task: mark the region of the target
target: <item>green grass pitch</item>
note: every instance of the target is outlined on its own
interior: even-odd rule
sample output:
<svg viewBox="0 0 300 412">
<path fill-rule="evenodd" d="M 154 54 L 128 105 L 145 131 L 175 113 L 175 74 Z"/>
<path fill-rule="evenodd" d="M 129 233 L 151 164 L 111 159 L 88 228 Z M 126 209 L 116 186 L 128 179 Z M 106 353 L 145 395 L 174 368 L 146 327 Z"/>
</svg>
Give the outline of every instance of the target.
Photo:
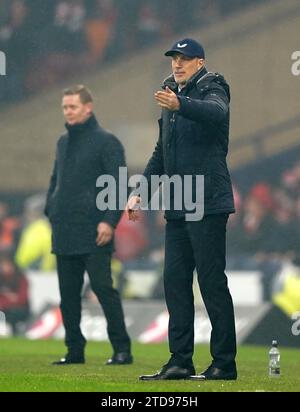
<svg viewBox="0 0 300 412">
<path fill-rule="evenodd" d="M 268 347 L 239 346 L 237 359 L 239 376 L 238 381 L 213 381 L 203 382 L 181 381 L 139 382 L 137 377 L 141 374 L 155 373 L 168 359 L 169 354 L 167 344 L 160 344 L 144 345 L 137 343 L 133 343 L 134 364 L 126 366 L 105 366 L 104 362 L 111 354 L 111 349 L 108 343 L 89 342 L 86 349 L 86 365 L 53 366 L 50 362 L 64 356 L 65 350 L 63 342 L 54 340 L 40 341 L 31 341 L 19 338 L 13 339 L 0 339 L 0 392 L 45 392 L 49 391 L 56 392 L 60 391 L 69 392 L 205 392 L 272 391 L 300 391 L 300 350 L 281 348 L 281 378 L 268 378 Z M 205 345 L 197 345 L 195 349 L 194 362 L 198 373 L 207 367 L 210 361 L 209 348 Z"/>
</svg>

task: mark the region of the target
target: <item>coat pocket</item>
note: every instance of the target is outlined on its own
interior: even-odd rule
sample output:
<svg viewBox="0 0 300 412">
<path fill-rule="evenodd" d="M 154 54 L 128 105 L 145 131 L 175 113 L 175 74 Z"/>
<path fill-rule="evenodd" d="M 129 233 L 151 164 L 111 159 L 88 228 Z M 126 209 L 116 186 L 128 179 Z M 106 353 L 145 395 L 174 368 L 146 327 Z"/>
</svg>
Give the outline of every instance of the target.
<svg viewBox="0 0 300 412">
<path fill-rule="evenodd" d="M 231 185 L 231 181 L 229 175 L 217 173 L 212 173 L 211 176 L 211 183 L 213 194 L 213 198 L 216 198 L 231 193 L 232 190 Z"/>
</svg>

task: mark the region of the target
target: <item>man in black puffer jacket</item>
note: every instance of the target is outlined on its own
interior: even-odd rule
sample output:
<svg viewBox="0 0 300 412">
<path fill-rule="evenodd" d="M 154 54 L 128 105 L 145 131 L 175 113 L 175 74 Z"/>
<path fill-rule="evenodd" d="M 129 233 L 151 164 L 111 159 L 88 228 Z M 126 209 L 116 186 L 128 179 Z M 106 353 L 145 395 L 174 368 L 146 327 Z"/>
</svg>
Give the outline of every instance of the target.
<svg viewBox="0 0 300 412">
<path fill-rule="evenodd" d="M 177 43 L 165 54 L 172 57 L 172 74 L 164 83 L 164 91 L 158 91 L 155 95 L 156 100 L 162 108 L 162 116 L 159 122 L 160 134 L 155 150 L 145 170 L 144 175 L 149 183 L 153 175 L 172 177 L 176 175 L 183 180 L 186 175 L 191 175 L 193 185 L 191 192 L 194 197 L 198 185 L 196 177 L 200 175 L 204 176 L 204 204 L 202 216 L 197 219 L 188 219 L 187 208 L 183 207 L 179 211 L 175 204 L 179 196 L 175 189 L 170 192 L 171 208 L 164 213 L 167 221 L 166 234 L 164 280 L 166 301 L 170 316 L 169 325 L 169 345 L 172 356 L 166 365 L 157 374 L 140 376 L 140 380 L 179 379 L 186 379 L 195 374 L 192 358 L 194 349 L 194 301 L 192 288 L 194 267 L 197 269 L 199 286 L 212 325 L 211 344 L 212 363 L 207 370 L 192 379 L 236 379 L 237 375 L 235 362 L 236 350 L 236 339 L 232 299 L 227 284 L 227 278 L 225 274 L 225 238 L 228 215 L 234 212 L 234 208 L 231 182 L 226 163 L 228 148 L 230 91 L 228 85 L 221 74 L 210 73 L 206 70 L 203 47 L 193 39 L 185 39 Z M 135 220 L 138 216 L 136 208 L 144 200 L 135 194 L 129 201 L 127 207 L 130 219 Z M 151 187 L 148 192 L 148 200 L 151 193 Z"/>
<path fill-rule="evenodd" d="M 85 86 L 76 86 L 64 91 L 63 102 L 63 111 L 66 121 L 67 133 L 60 138 L 57 145 L 56 159 L 48 193 L 45 212 L 51 222 L 52 230 L 52 246 L 57 258 L 57 266 L 61 299 L 61 310 L 66 333 L 65 341 L 68 351 L 66 357 L 53 363 L 57 365 L 84 363 L 84 349 L 86 341 L 80 329 L 81 307 L 81 296 L 84 272 L 87 271 L 90 279 L 91 287 L 102 306 L 107 322 L 107 330 L 114 352 L 112 358 L 107 361 L 107 365 L 132 363 L 130 340 L 126 330 L 121 302 L 118 292 L 112 287 L 111 266 L 111 258 L 113 250 L 113 235 L 122 213 L 122 205 L 116 205 L 117 210 L 99 210 L 96 205 L 97 192 L 96 181 L 100 175 L 109 175 L 115 179 L 117 190 L 115 196 L 118 200 L 119 168 L 126 166 L 123 147 L 117 138 L 100 127 L 93 113 L 93 100 L 90 92 Z"/>
</svg>

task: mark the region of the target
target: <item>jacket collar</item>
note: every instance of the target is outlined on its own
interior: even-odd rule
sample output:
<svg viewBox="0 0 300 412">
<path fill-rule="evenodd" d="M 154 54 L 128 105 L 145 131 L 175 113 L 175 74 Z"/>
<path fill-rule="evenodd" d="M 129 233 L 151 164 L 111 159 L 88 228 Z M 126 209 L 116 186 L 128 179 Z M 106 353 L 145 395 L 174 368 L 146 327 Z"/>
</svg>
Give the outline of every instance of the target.
<svg viewBox="0 0 300 412">
<path fill-rule="evenodd" d="M 65 123 L 65 126 L 68 131 L 70 135 L 76 135 L 81 134 L 85 132 L 94 130 L 99 127 L 99 125 L 94 114 L 93 114 L 83 123 L 72 125 Z"/>
</svg>

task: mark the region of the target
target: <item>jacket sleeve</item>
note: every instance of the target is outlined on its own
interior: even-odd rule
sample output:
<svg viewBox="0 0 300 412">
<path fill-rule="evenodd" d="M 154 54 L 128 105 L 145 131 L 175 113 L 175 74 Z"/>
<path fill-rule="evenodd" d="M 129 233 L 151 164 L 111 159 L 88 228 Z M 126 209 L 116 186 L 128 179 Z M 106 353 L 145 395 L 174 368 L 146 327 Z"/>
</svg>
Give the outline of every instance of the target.
<svg viewBox="0 0 300 412">
<path fill-rule="evenodd" d="M 44 211 L 44 213 L 48 218 L 49 214 L 49 202 L 50 198 L 54 191 L 56 186 L 57 178 L 57 161 L 55 158 L 55 160 L 52 173 L 50 180 L 50 182 L 46 198 L 46 203 Z"/>
<path fill-rule="evenodd" d="M 126 167 L 126 163 L 124 149 L 122 145 L 119 141 L 115 136 L 111 135 L 108 142 L 103 146 L 101 160 L 102 158 L 103 171 L 104 169 L 105 173 L 113 177 L 116 183 L 116 202 L 117 210 L 106 210 L 105 215 L 101 218 L 101 222 L 105 222 L 109 224 L 115 228 L 117 225 L 121 217 L 125 207 L 125 204 L 119 204 L 119 167 Z M 128 195 L 128 187 L 126 181 L 126 192 Z M 123 200 L 126 202 L 127 197 Z"/>
<path fill-rule="evenodd" d="M 180 104 L 180 108 L 178 112 L 181 116 L 185 117 L 193 121 L 199 122 L 206 121 L 217 123 L 221 122 L 224 118 L 228 112 L 229 108 L 229 101 L 226 93 L 222 87 L 217 84 L 211 86 L 205 95 L 203 100 L 199 99 L 195 99 L 185 96 L 177 96 L 179 100 Z"/>
<path fill-rule="evenodd" d="M 162 141 L 162 134 L 161 130 L 162 126 L 162 119 L 159 119 L 159 137 L 157 142 L 153 153 L 143 173 L 143 176 L 147 179 L 148 185 L 148 201 L 150 201 L 151 197 L 151 177 L 152 175 L 156 175 L 160 176 L 164 174 L 163 148 Z"/>
</svg>

